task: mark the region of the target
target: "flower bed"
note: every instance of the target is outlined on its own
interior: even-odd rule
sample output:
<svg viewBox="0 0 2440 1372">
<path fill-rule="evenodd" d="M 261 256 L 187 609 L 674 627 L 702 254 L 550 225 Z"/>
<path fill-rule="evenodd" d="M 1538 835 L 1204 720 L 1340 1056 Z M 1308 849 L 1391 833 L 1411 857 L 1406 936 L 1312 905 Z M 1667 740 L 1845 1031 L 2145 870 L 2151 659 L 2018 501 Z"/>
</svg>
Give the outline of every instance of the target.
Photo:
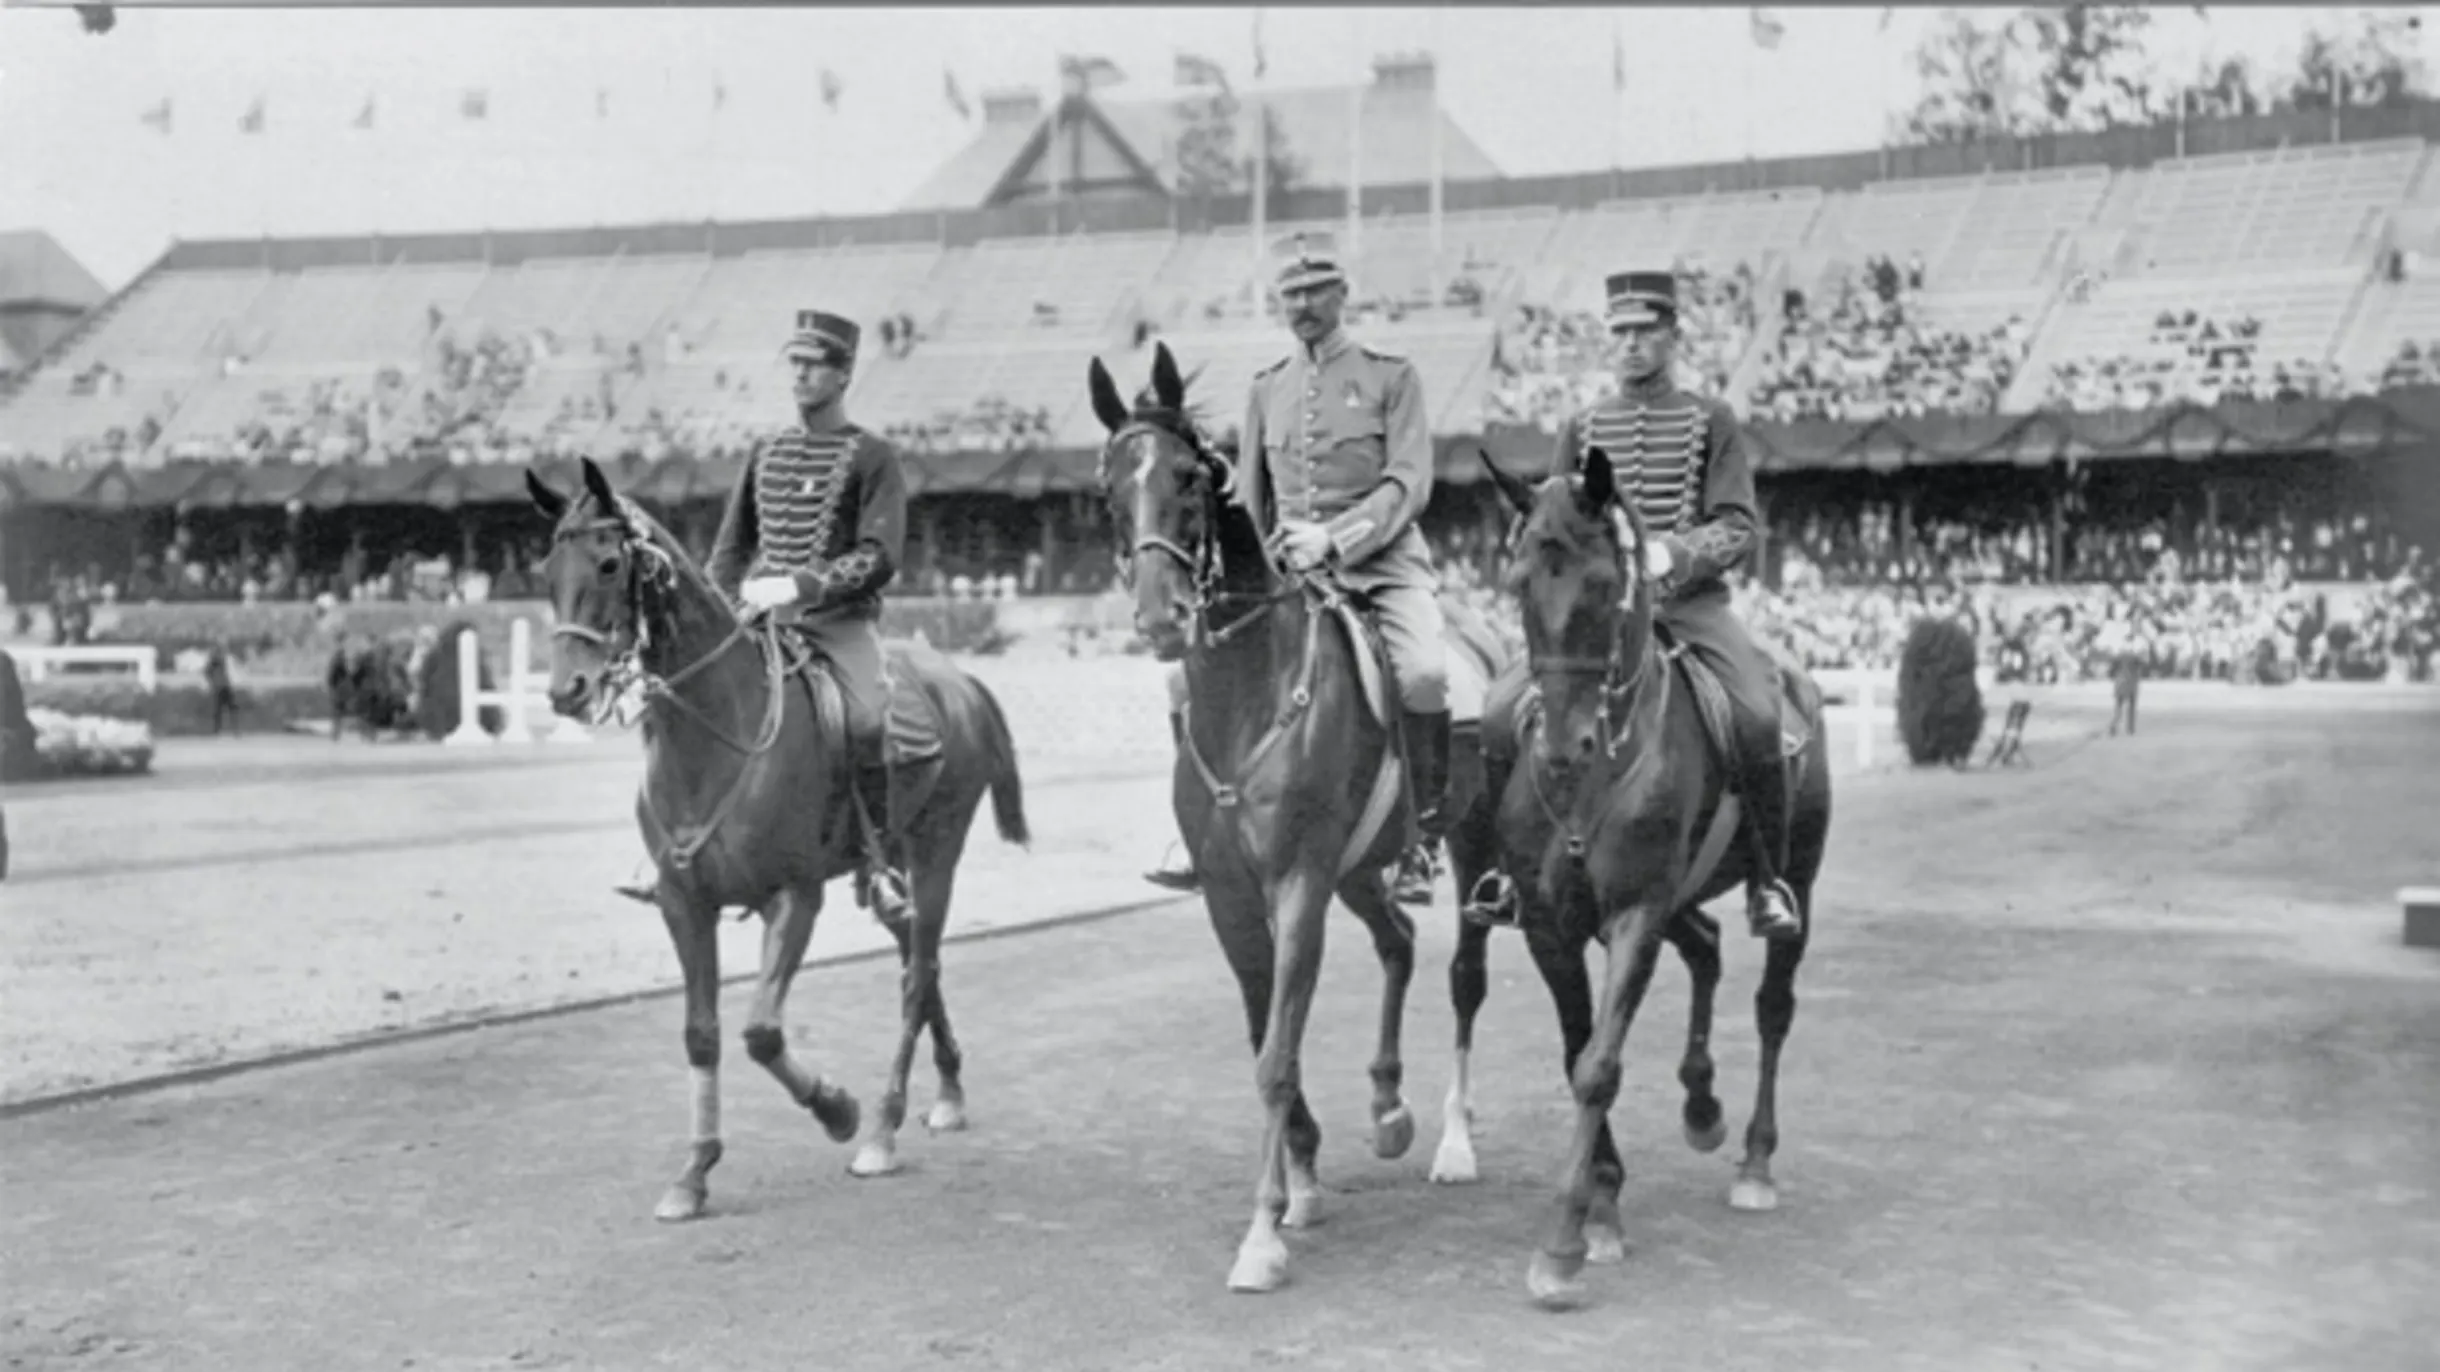
<svg viewBox="0 0 2440 1372">
<path fill-rule="evenodd" d="M 204 736 L 212 731 L 211 693 L 200 679 L 164 677 L 157 692 L 145 693 L 130 678 L 115 677 L 90 679 L 54 678 L 24 684 L 28 711 L 48 710 L 63 714 L 144 724 L 155 738 Z M 258 679 L 238 683 L 239 727 L 248 732 L 279 731 L 300 720 L 327 721 L 331 713 L 328 690 L 320 680 Z"/>
<path fill-rule="evenodd" d="M 29 704 L 27 717 L 35 733 L 31 778 L 139 774 L 148 771 L 155 751 L 152 729 L 141 721 L 72 714 Z"/>
</svg>

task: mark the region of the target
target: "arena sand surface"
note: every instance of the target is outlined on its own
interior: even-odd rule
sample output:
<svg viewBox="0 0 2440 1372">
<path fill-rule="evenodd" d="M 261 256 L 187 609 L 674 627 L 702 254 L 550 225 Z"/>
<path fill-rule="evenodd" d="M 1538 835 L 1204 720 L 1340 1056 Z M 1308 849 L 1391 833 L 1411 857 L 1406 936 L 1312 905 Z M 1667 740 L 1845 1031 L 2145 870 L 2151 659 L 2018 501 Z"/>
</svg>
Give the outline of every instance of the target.
<svg viewBox="0 0 2440 1372">
<path fill-rule="evenodd" d="M 17 1367 L 310 1368 L 1583 1368 L 2428 1368 L 2440 1232 L 2440 957 L 2399 947 L 2393 888 L 2430 879 L 2440 794 L 2440 696 L 2150 691 L 2138 739 L 2082 742 L 2107 716 L 2100 690 L 2042 692 L 2031 771 L 1847 774 L 1782 1093 L 1781 1210 L 1754 1217 L 1722 1203 L 1738 1143 L 1701 1158 L 1675 1136 L 1684 976 L 1664 969 L 1636 1029 L 1616 1120 L 1629 1161 L 1627 1263 L 1591 1271 L 1592 1308 L 1551 1316 L 1524 1302 L 1523 1265 L 1546 1220 L 1568 1115 L 1547 999 L 1513 935 L 1498 940 L 1477 1059 L 1481 1184 L 1425 1183 L 1447 1069 L 1447 902 L 1429 918 L 1407 1028 L 1408 1092 L 1424 1128 L 1408 1158 L 1375 1161 L 1362 1140 L 1377 970 L 1351 919 L 1338 921 L 1305 1059 L 1332 1193 L 1326 1224 L 1293 1238 L 1293 1284 L 1268 1298 L 1231 1297 L 1221 1283 L 1250 1206 L 1257 1119 L 1237 997 L 1192 903 L 953 947 L 946 986 L 968 1057 L 972 1133 L 906 1139 L 906 1174 L 867 1182 L 733 1045 L 744 997 L 728 997 L 727 1152 L 705 1221 L 665 1228 L 648 1211 L 682 1154 L 686 1099 L 675 1001 L 662 999 L 373 1049 L 0 1121 L 0 1358 Z M 514 978 L 666 979 L 657 920 L 594 893 L 635 851 L 624 828 L 549 829 L 624 813 L 634 760 L 611 744 L 519 765 L 384 758 L 331 785 L 179 781 L 109 792 L 143 837 L 68 839 L 92 789 L 9 801 L 30 883 L 5 890 L 10 1089 L 38 1091 L 36 1060 L 192 980 L 221 984 L 191 1023 L 278 1018 L 381 980 L 410 1005 L 478 980 L 495 1008 L 558 993 Z M 1076 909 L 1131 885 L 1167 835 L 1157 767 L 1079 755 L 1036 765 L 1034 856 L 978 840 L 956 919 L 1032 899 Z M 790 1007 L 791 1040 L 871 1105 L 893 1031 L 896 969 L 871 960 L 806 971 Z M 1760 950 L 1735 939 L 1721 1003 L 1721 1091 L 1740 1130 L 1753 1084 L 1749 998 Z M 116 927 L 77 945 L 82 998 L 58 989 L 23 924 Z M 105 1080 L 154 1047 L 120 1042 L 79 1070 Z M 338 849 L 231 862 L 230 847 Z M 306 803 L 267 819 L 264 796 L 301 790 Z M 870 923 L 837 901 L 828 929 Z"/>
</svg>

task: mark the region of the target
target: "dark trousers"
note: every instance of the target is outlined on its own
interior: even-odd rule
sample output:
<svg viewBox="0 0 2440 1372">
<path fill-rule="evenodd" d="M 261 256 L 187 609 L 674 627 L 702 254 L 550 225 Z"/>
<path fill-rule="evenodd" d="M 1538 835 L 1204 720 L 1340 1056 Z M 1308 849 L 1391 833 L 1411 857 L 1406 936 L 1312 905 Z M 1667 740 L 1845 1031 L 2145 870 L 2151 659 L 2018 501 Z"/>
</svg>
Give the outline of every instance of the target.
<svg viewBox="0 0 2440 1372">
<path fill-rule="evenodd" d="M 878 767 L 884 764 L 888 694 L 884 657 L 878 623 L 868 619 L 831 618 L 802 620 L 790 626 L 819 654 L 830 663 L 842 696 L 849 747 L 859 767 Z"/>
<path fill-rule="evenodd" d="M 1777 663 L 1732 611 L 1726 592 L 1713 590 L 1662 606 L 1658 616 L 1683 648 L 1701 658 L 1716 673 L 1732 705 L 1734 766 L 1737 788 L 1750 811 L 1767 880 L 1777 879 L 1788 863 L 1788 792 L 1782 744 L 1781 693 Z"/>
<path fill-rule="evenodd" d="M 224 720 L 231 732 L 235 732 L 239 713 L 239 707 L 233 688 L 224 684 L 213 687 L 212 706 L 212 732 L 217 735 L 223 731 Z"/>
</svg>

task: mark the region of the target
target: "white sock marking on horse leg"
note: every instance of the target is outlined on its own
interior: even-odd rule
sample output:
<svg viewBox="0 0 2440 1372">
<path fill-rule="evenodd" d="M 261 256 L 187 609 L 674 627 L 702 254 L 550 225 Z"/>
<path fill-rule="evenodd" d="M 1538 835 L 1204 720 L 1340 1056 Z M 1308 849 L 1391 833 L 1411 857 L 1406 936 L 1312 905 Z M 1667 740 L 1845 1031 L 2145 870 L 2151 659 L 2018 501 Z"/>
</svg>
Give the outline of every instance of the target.
<svg viewBox="0 0 2440 1372">
<path fill-rule="evenodd" d="M 692 1067 L 690 1072 L 693 1088 L 692 1102 L 693 1140 L 698 1143 L 719 1141 L 721 1129 L 721 1113 L 719 1081 L 716 1068 Z"/>
</svg>

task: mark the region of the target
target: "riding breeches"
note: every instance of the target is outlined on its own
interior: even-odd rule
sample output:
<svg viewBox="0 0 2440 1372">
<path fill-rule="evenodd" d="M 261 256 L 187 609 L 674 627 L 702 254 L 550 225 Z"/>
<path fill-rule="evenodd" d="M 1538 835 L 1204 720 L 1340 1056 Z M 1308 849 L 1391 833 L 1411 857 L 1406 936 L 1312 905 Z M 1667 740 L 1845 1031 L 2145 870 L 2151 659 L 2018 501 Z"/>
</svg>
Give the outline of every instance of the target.
<svg viewBox="0 0 2440 1372">
<path fill-rule="evenodd" d="M 812 649 L 830 663 L 841 694 L 850 749 L 862 764 L 878 765 L 882 760 L 886 731 L 889 685 L 878 623 L 871 619 L 841 619 L 802 621 L 792 626 Z"/>
<path fill-rule="evenodd" d="M 1781 745 L 1781 695 L 1777 663 L 1733 613 L 1725 593 L 1702 594 L 1663 606 L 1658 616 L 1680 644 L 1699 655 L 1713 669 L 1731 702 L 1740 753 L 1746 756 L 1748 767 L 1758 764 L 1776 773 Z"/>
<path fill-rule="evenodd" d="M 1448 711 L 1448 677 L 1443 615 L 1434 588 L 1387 583 L 1370 589 L 1376 628 L 1382 638 L 1404 710 L 1413 715 L 1437 715 Z"/>
</svg>

